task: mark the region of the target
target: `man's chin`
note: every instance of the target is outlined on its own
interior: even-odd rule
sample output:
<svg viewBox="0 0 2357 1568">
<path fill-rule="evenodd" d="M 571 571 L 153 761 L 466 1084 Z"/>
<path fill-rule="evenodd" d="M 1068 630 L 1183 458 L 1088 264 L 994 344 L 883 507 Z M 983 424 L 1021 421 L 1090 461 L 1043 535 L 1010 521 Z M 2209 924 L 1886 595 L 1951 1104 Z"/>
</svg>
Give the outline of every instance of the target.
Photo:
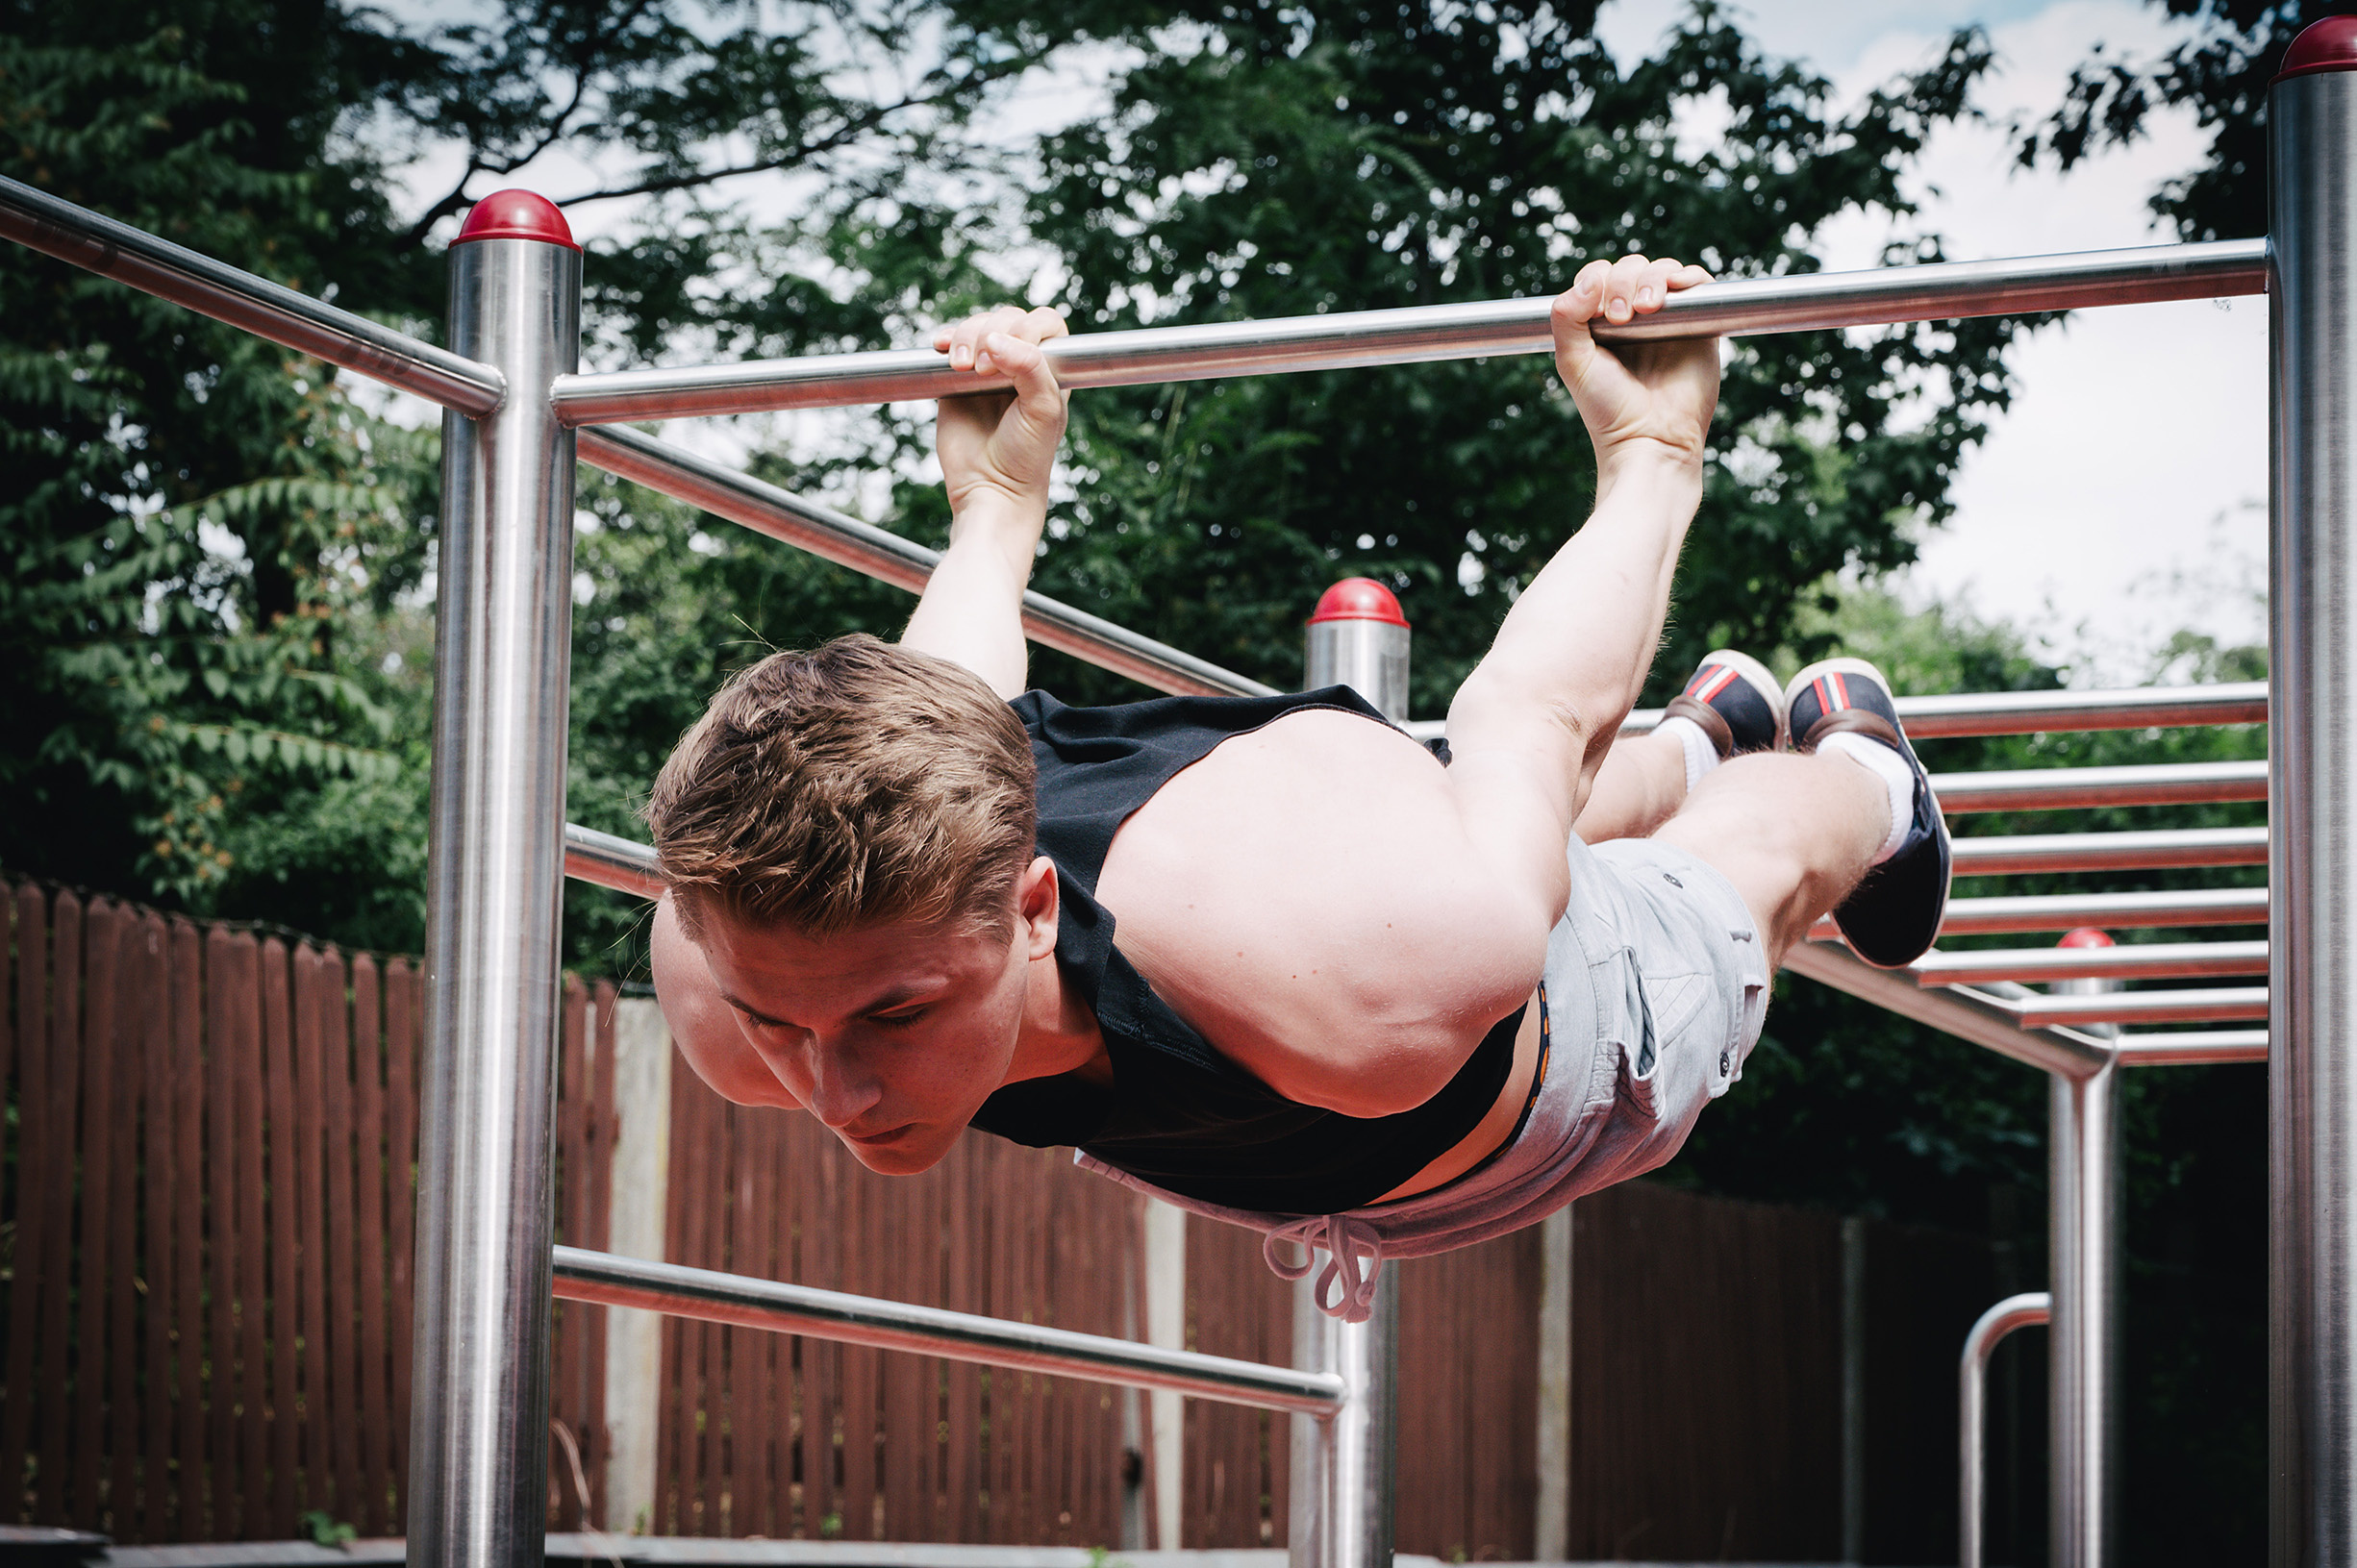
<svg viewBox="0 0 2357 1568">
<path fill-rule="evenodd" d="M 957 1140 L 956 1131 L 945 1134 L 932 1127 L 913 1124 L 877 1137 L 865 1138 L 838 1133 L 844 1145 L 865 1167 L 879 1174 L 895 1176 L 917 1175 L 939 1163 Z"/>
</svg>

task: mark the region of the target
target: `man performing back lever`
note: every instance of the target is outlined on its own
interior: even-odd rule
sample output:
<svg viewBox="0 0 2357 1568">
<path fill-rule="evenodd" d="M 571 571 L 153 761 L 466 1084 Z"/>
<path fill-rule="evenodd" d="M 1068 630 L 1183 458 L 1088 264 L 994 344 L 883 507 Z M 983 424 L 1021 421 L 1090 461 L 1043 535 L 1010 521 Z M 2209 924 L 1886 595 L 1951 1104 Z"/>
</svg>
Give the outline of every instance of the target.
<svg viewBox="0 0 2357 1568">
<path fill-rule="evenodd" d="M 809 1109 L 874 1171 L 911 1174 L 934 1165 L 968 1125 L 1031 1145 L 1074 1145 L 1089 1167 L 1195 1210 L 1263 1230 L 1281 1273 L 1280 1238 L 1326 1248 L 1321 1304 L 1363 1318 L 1382 1257 L 1430 1254 L 1494 1236 L 1668 1159 L 1759 1037 L 1772 968 L 1827 910 L 1868 961 L 1903 965 L 1930 946 L 1946 898 L 1950 851 L 1939 809 L 1879 674 L 1857 660 L 1813 665 L 1781 693 L 1755 660 L 1712 654 L 1652 735 L 1615 743 L 1658 645 L 1682 539 L 1698 504 L 1719 360 L 1709 338 L 1602 349 L 1588 323 L 1625 321 L 1705 278 L 1700 268 L 1633 257 L 1587 265 L 1552 311 L 1557 362 L 1596 448 L 1595 510 L 1521 594 L 1449 709 L 1447 766 L 1344 688 L 1266 698 L 1173 698 L 1078 709 L 1026 687 L 1020 600 L 1042 532 L 1066 404 L 1039 343 L 1065 331 L 1053 311 L 987 311 L 935 336 L 953 369 L 1004 373 L 1014 388 L 942 401 L 937 440 L 953 512 L 952 539 L 898 645 L 860 636 L 769 658 L 731 679 L 664 768 L 648 810 L 669 889 L 655 917 L 654 976 L 674 1037 L 699 1075 L 733 1102 Z"/>
</svg>

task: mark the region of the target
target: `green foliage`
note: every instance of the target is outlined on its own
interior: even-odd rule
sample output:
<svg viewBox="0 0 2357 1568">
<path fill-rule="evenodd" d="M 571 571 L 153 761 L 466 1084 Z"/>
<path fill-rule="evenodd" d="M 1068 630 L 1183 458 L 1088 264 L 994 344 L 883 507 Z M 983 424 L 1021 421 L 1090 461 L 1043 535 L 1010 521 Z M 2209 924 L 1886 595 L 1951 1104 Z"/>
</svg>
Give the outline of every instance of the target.
<svg viewBox="0 0 2357 1568">
<path fill-rule="evenodd" d="M 2256 236 L 2268 233 L 2265 113 L 2269 82 L 2292 39 L 2308 24 L 2346 9 L 2321 0 L 2148 0 L 2170 15 L 2195 20 L 2196 33 L 2151 62 L 2126 58 L 2101 49 L 2074 69 L 2063 103 L 2047 118 L 2018 130 L 2018 158 L 2025 166 L 2046 160 L 2067 170 L 2092 152 L 2140 139 L 2156 110 L 2190 107 L 2209 140 L 2203 163 L 2165 182 L 2150 198 L 2150 210 L 2188 241 Z"/>
<path fill-rule="evenodd" d="M 298 1524 L 312 1544 L 334 1550 L 345 1550 L 357 1537 L 357 1530 L 351 1523 L 336 1521 L 326 1509 L 313 1509 L 301 1514 Z"/>
</svg>

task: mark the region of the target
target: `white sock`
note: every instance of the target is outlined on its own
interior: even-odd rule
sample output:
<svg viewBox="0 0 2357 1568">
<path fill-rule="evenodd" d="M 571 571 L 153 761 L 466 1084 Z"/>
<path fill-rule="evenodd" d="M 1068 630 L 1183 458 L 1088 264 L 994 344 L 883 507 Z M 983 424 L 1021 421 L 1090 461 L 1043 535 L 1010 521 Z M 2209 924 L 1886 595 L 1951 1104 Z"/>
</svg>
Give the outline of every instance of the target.
<svg viewBox="0 0 2357 1568">
<path fill-rule="evenodd" d="M 1680 716 L 1664 719 L 1655 731 L 1656 734 L 1673 734 L 1682 744 L 1685 755 L 1687 789 L 1691 792 L 1709 772 L 1720 763 L 1721 759 L 1709 736 L 1693 720 Z"/>
<path fill-rule="evenodd" d="M 1916 784 L 1915 775 L 1904 758 L 1892 747 L 1860 733 L 1843 731 L 1825 737 L 1816 748 L 1819 755 L 1830 753 L 1845 757 L 1871 771 L 1886 784 L 1891 825 L 1884 843 L 1869 862 L 1877 866 L 1892 858 L 1905 841 L 1913 824 Z"/>
</svg>

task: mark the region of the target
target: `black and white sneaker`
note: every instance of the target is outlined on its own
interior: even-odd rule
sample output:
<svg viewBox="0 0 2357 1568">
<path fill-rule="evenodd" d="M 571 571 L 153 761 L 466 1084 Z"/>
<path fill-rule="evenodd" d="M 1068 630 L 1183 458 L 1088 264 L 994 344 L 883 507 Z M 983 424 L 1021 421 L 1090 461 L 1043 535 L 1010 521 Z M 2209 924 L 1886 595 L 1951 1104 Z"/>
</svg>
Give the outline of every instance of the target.
<svg viewBox="0 0 2357 1568">
<path fill-rule="evenodd" d="M 1722 649 L 1705 656 L 1680 695 L 1669 700 L 1664 717 L 1685 717 L 1697 725 L 1711 741 L 1721 759 L 1747 753 L 1783 749 L 1787 738 L 1786 699 L 1768 669 L 1746 654 Z"/>
<path fill-rule="evenodd" d="M 1949 835 L 1927 774 L 1905 736 L 1888 683 L 1871 663 L 1857 659 L 1835 659 L 1801 669 L 1785 691 L 1788 718 L 1794 750 L 1813 753 L 1834 734 L 1854 734 L 1888 748 L 1903 760 L 1915 781 L 1911 818 L 1897 846 L 1833 912 L 1837 924 L 1854 951 L 1868 962 L 1884 968 L 1904 968 L 1928 951 L 1939 932 L 1949 888 L 1952 860 Z"/>
</svg>

